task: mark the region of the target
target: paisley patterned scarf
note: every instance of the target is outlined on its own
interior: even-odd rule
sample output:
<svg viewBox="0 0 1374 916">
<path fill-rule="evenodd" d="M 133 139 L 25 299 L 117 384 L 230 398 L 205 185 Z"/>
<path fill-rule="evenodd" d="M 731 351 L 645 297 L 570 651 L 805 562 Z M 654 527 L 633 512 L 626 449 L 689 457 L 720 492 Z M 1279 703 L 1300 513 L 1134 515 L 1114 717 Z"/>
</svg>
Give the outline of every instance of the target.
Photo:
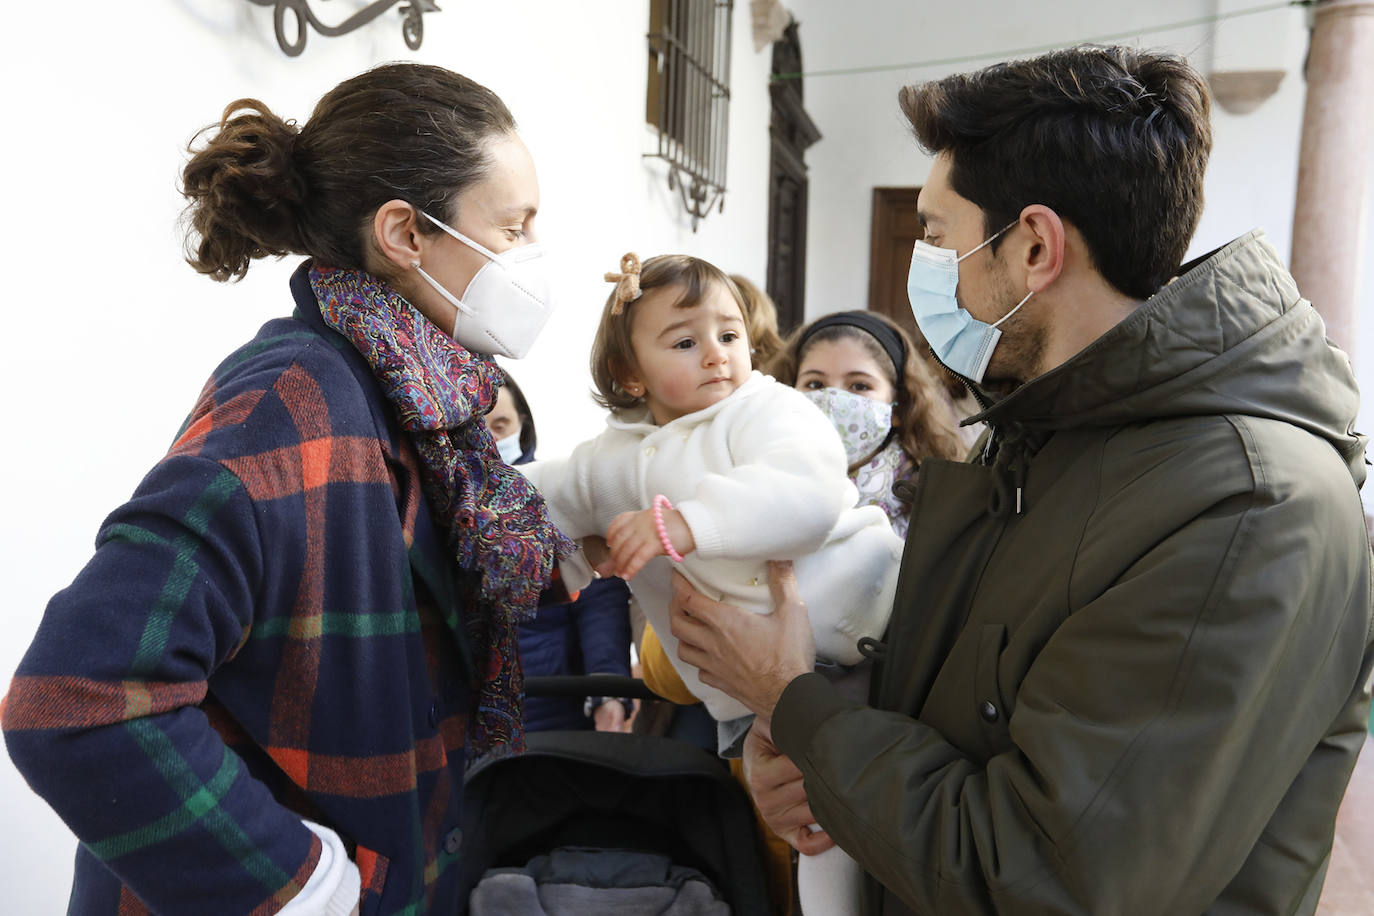
<svg viewBox="0 0 1374 916">
<path fill-rule="evenodd" d="M 575 546 L 551 524 L 543 498 L 525 478 L 501 460 L 484 420 L 502 382 L 499 368 L 455 343 L 393 289 L 368 273 L 313 265 L 308 276 L 326 323 L 350 340 L 370 366 L 420 457 L 423 490 L 461 569 L 477 574 L 478 582 L 465 616 L 466 638 L 473 647 L 481 681 L 468 734 L 468 759 L 523 750 L 522 703 L 523 679 L 518 656 L 517 625 L 534 615 L 540 591 L 550 580 L 555 559 L 570 554 Z"/>
</svg>

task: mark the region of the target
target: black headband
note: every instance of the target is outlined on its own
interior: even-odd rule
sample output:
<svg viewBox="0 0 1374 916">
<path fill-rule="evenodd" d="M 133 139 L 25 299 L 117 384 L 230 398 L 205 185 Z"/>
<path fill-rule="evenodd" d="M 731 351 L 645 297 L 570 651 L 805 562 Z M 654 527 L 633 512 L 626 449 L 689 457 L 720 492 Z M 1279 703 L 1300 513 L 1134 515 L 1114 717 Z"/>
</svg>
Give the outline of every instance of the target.
<svg viewBox="0 0 1374 916">
<path fill-rule="evenodd" d="M 842 326 L 854 327 L 866 332 L 878 342 L 892 361 L 897 382 L 900 390 L 905 371 L 907 348 L 901 337 L 888 325 L 867 311 L 845 311 L 824 316 L 810 325 L 799 340 L 797 349 L 798 357 L 805 349 L 807 341 L 824 328 Z"/>
</svg>

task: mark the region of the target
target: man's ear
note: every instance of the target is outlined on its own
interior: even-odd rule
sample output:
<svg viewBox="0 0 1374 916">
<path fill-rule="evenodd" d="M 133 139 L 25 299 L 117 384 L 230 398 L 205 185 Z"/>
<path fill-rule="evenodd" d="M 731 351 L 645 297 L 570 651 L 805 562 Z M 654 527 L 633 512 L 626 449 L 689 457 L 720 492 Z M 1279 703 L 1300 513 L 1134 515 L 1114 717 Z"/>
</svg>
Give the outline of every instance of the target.
<svg viewBox="0 0 1374 916">
<path fill-rule="evenodd" d="M 373 219 L 373 241 L 378 252 L 390 267 L 401 273 L 409 271 L 416 262 L 421 260 L 422 240 L 417 223 L 417 213 L 413 206 L 403 200 L 395 199 L 386 202 L 377 209 Z"/>
<path fill-rule="evenodd" d="M 1025 272 L 1027 291 L 1042 292 L 1057 279 L 1064 267 L 1065 261 L 1066 230 L 1063 221 L 1055 211 L 1041 204 L 1032 204 L 1021 210 L 1020 221 L 1030 232 L 1030 242 L 1021 249 L 1022 268 Z"/>
</svg>

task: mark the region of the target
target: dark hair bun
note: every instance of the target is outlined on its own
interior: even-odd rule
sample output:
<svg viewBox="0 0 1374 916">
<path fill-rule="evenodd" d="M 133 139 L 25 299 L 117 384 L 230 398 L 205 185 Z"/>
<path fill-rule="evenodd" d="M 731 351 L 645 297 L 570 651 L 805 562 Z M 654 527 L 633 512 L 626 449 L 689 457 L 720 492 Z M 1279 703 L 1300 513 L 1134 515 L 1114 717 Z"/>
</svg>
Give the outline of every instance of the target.
<svg viewBox="0 0 1374 916">
<path fill-rule="evenodd" d="M 189 201 L 187 214 L 192 232 L 188 237 L 187 261 L 200 272 L 221 281 L 243 277 L 252 258 L 303 251 L 297 215 L 305 197 L 305 183 L 292 159 L 297 130 L 255 99 L 239 99 L 227 106 L 218 125 L 201 132 L 216 131 L 202 149 L 191 149 L 192 157 L 183 172 L 183 193 Z"/>
<path fill-rule="evenodd" d="M 275 115 L 257 99 L 241 99 L 228 105 L 220 121 L 196 136 L 212 135 L 198 151 L 193 140 L 181 187 L 187 200 L 187 261 L 199 271 L 219 280 L 242 278 L 254 258 L 302 253 L 334 268 L 369 270 L 370 235 L 364 230 L 381 205 L 397 199 L 442 219 L 453 220 L 458 195 L 486 176 L 490 163 L 487 139 L 516 130 L 509 110 L 490 89 L 444 68 L 410 62 L 379 65 L 341 83 L 322 97 L 302 128 Z M 424 224 L 419 231 L 430 235 L 441 230 Z"/>
</svg>

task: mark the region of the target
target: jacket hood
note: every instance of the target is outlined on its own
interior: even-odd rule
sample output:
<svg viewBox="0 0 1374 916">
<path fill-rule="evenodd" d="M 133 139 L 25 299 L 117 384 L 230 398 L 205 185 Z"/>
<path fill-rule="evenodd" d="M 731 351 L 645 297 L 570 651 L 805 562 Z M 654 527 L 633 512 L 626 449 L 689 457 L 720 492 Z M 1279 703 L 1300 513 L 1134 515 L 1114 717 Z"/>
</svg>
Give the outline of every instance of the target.
<svg viewBox="0 0 1374 916">
<path fill-rule="evenodd" d="M 1353 431 L 1360 397 L 1348 356 L 1326 340 L 1324 323 L 1311 303 L 1299 294 L 1296 284 L 1261 231 L 1256 230 L 1182 268 L 1181 274 L 1100 338 L 1059 367 L 1029 381 L 972 419 L 1048 430 L 1124 423 L 1172 416 L 1243 415 L 1286 421 L 1328 441 L 1343 457 L 1357 486 L 1363 482 L 1366 437 Z"/>
</svg>

